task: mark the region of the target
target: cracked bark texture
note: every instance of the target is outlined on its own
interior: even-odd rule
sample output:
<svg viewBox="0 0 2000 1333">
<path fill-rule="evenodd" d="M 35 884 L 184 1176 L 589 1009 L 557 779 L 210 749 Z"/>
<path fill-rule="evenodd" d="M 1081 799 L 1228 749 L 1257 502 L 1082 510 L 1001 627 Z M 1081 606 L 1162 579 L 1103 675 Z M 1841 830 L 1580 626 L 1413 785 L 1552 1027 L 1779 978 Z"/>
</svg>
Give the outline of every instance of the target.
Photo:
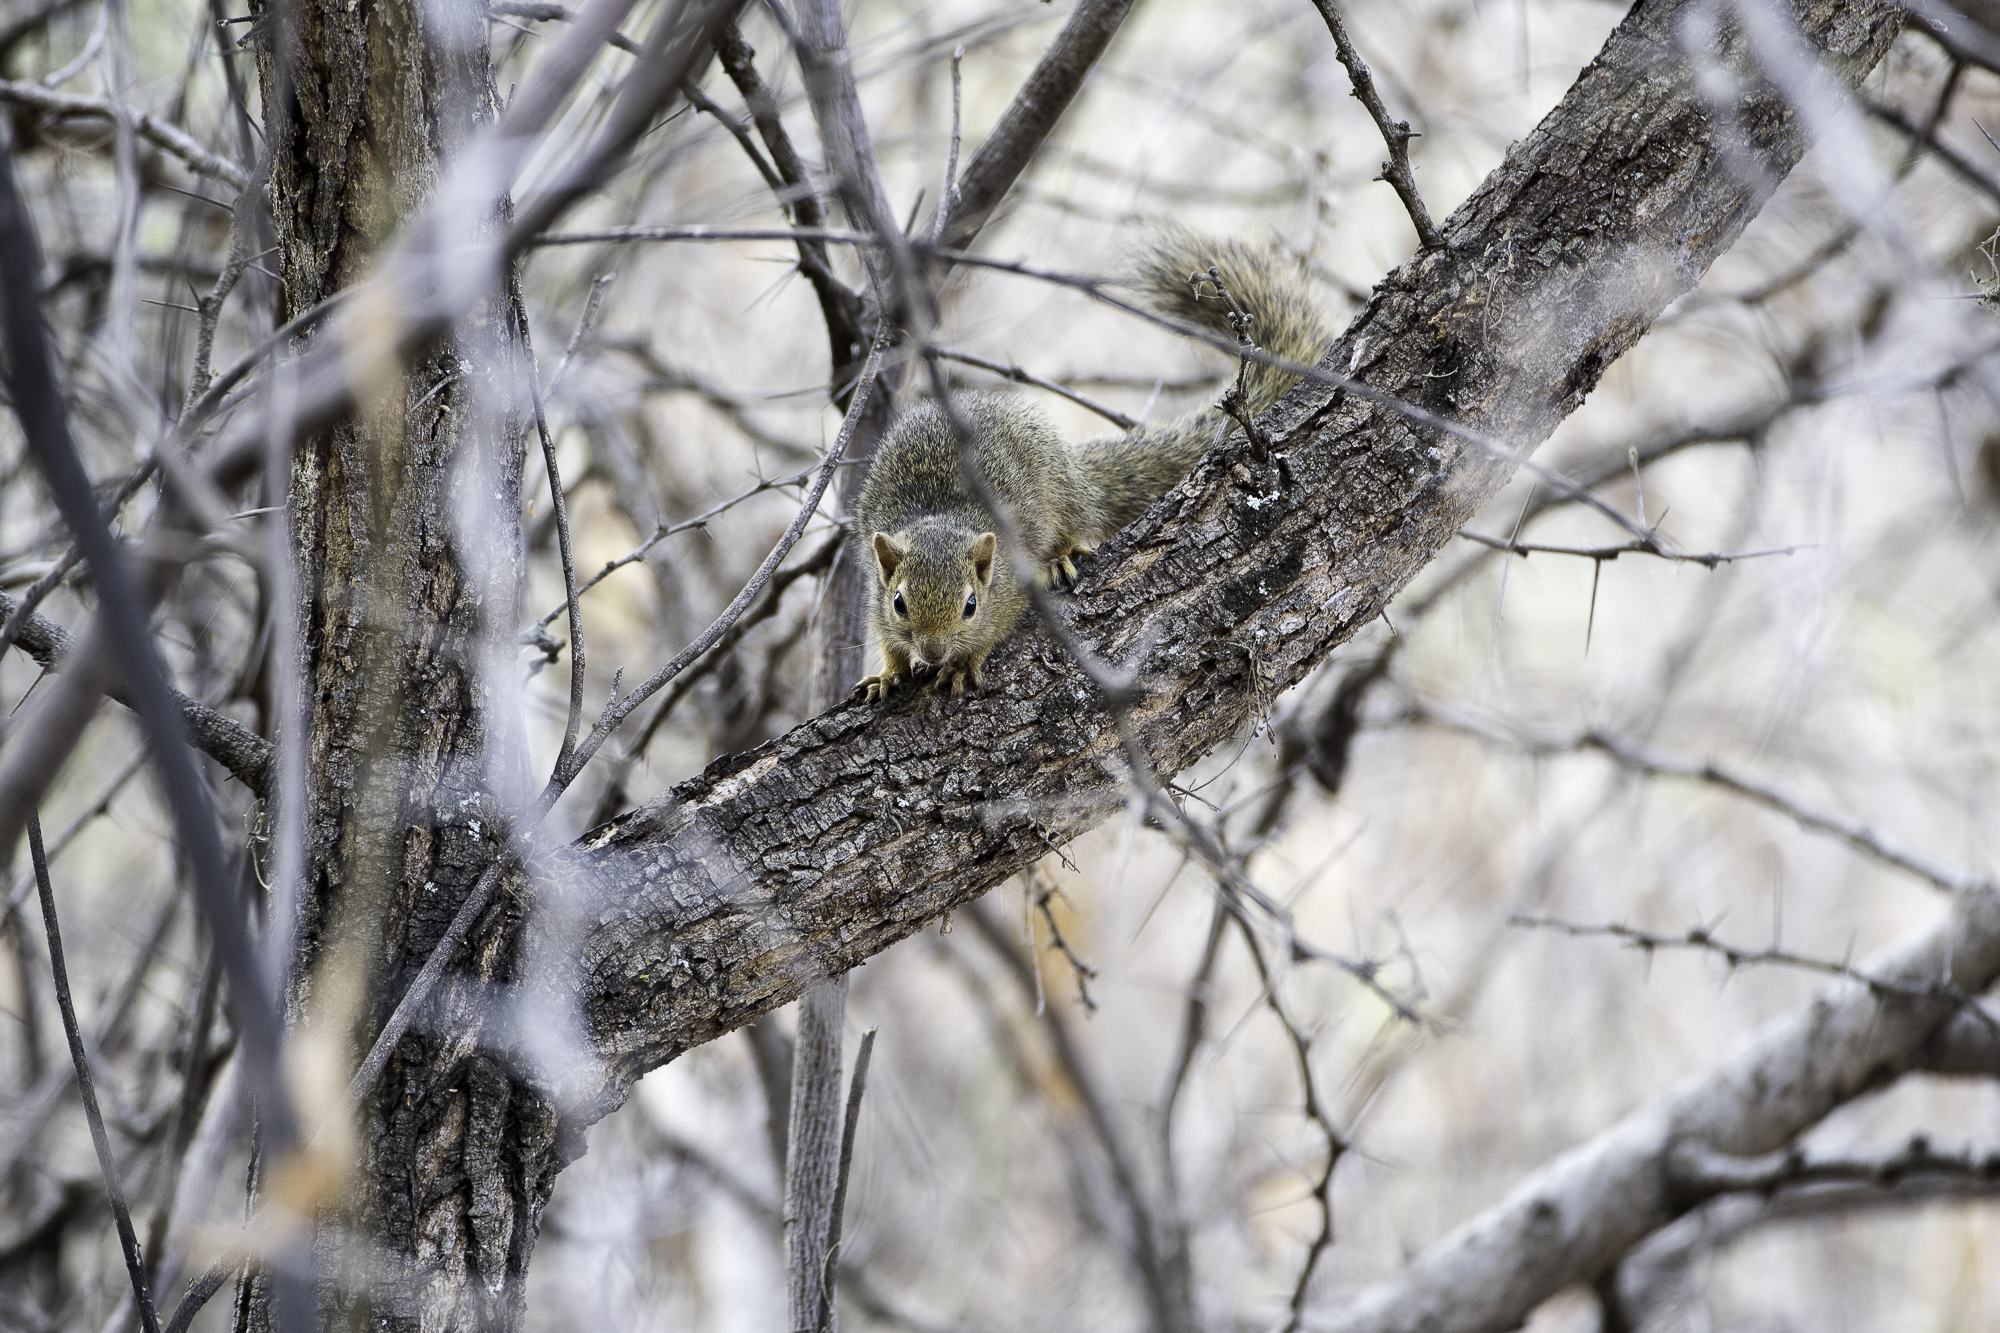
<svg viewBox="0 0 2000 1333">
<path fill-rule="evenodd" d="M 756 751 L 724 758 L 673 792 L 511 878 L 431 1012 L 430 1033 L 407 1038 L 365 1109 L 350 1218 L 370 1238 L 370 1270 L 322 1294 L 326 1321 L 430 1329 L 519 1326 L 524 1273 L 551 1178 L 577 1149 L 574 1130 L 619 1104 L 637 1076 L 800 995 L 980 894 L 1123 806 L 1125 761 L 1103 702 L 1045 631 L 1027 628 L 993 656 L 981 698 L 908 697 L 884 709 L 838 706 Z M 451 525 L 453 469 L 474 451 L 518 495 L 520 457 L 467 391 L 483 349 L 509 346 L 509 302 L 498 291 L 459 341 L 378 382 L 353 421 L 302 447 L 292 480 L 302 563 L 311 786 L 303 977 L 348 950 L 376 985 L 354 1028 L 372 1031 L 491 855 L 490 820 L 519 749 L 472 667 L 481 629 L 473 575 L 518 590 L 518 515 L 488 535 L 502 552 L 465 550 Z M 1806 149 L 1811 133 L 1727 15 L 1687 0 L 1641 0 L 1559 105 L 1444 225 L 1450 248 L 1415 259 L 1385 280 L 1323 364 L 1523 453 L 1535 447 L 1732 241 Z M 1514 461 L 1334 387 L 1305 384 L 1264 417 L 1263 428 L 1289 460 L 1289 482 L 1230 442 L 1099 554 L 1067 608 L 1076 630 L 1104 658 L 1140 671 L 1139 733 L 1160 771 L 1173 774 L 1259 722 L 1272 699 L 1378 614 L 1514 470 Z M 303 0 L 293 36 L 266 33 L 261 58 L 288 315 L 348 283 L 439 177 L 439 164 L 492 109 L 482 29 L 470 0 L 426 4 Z M 1814 76 L 1853 86 L 1888 48 L 1901 12 L 1880 0 L 1794 0 L 1787 10 L 1826 66 Z M 519 1074 L 526 1031 L 509 1013 L 569 1022 L 567 1054 Z M 495 1005 L 491 983 L 518 983 L 516 1006 Z M 301 1015 L 326 997 L 307 982 L 296 999 Z M 518 904 L 533 900 L 534 929 L 520 932 Z M 1680 42 L 1694 32 L 1704 78 Z"/>
<path fill-rule="evenodd" d="M 519 628 L 521 434 L 499 386 L 519 381 L 517 305 L 499 288 L 410 366 L 394 358 L 396 310 L 362 311 L 382 333 L 347 355 L 360 406 L 348 420 L 299 442 L 291 475 L 306 736 L 304 817 L 306 861 L 290 1000 L 294 1050 L 334 1093 L 497 850 L 494 814 L 527 794 L 518 708 L 504 708 L 505 671 L 481 671 L 482 652 Z M 270 192 L 283 275 L 283 320 L 367 278 L 376 257 L 429 201 L 465 144 L 497 115 L 483 8 L 476 0 L 300 0 L 261 9 L 258 66 L 272 160 Z M 503 1326 L 518 1316 L 522 1277 L 553 1172 L 554 1115 L 493 1057 L 421 1035 L 406 1039 L 357 1117 L 344 1199 L 323 1201 L 321 1232 L 368 1235 L 371 1246 L 321 1245 L 320 1318 L 329 1325 L 391 1329 Z M 510 900 L 496 902 L 460 960 L 461 980 L 507 981 L 517 921 Z M 267 1292 L 254 1288 L 244 1306 L 251 1329 L 273 1326 Z M 497 211 L 469 223 L 497 230 L 507 219 Z"/>
<path fill-rule="evenodd" d="M 586 1007 L 605 1073 L 603 1105 L 615 1104 L 632 1078 L 783 1003 L 975 897 L 1122 807 L 1125 765 L 1111 718 L 1085 676 L 1042 629 L 1025 630 L 994 653 L 984 696 L 957 702 L 927 694 L 882 708 L 839 706 L 753 752 L 723 758 L 664 798 L 587 835 L 599 896 L 574 908 L 592 923 L 567 988 Z M 1445 223 L 1449 249 L 1420 256 L 1389 276 L 1321 364 L 1526 454 L 1584 399 L 1602 373 L 1730 245 L 1809 145 L 1811 128 L 1764 74 L 1744 34 L 1726 15 L 1695 44 L 1705 79 L 1680 43 L 1695 3 L 1641 0 L 1560 104 Z M 1514 461 L 1337 388 L 1306 382 L 1273 409 L 1262 426 L 1289 460 L 1292 483 L 1251 465 L 1241 438 L 1215 451 L 1172 493 L 1101 551 L 1068 607 L 1072 626 L 1106 661 L 1141 672 L 1134 720 L 1157 769 L 1171 775 L 1259 722 L 1270 701 L 1371 620 L 1513 473 Z M 1807 0 L 1786 10 L 1824 64 L 1812 77 L 1853 87 L 1889 47 L 1901 14 L 1889 3 Z"/>
</svg>

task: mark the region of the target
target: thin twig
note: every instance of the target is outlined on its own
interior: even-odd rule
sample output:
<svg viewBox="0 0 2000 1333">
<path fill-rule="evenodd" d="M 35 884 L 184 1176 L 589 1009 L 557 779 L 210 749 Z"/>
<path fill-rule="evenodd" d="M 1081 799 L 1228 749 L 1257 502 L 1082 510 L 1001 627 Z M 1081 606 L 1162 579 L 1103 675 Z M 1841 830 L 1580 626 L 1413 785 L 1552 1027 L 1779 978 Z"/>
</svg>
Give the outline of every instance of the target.
<svg viewBox="0 0 2000 1333">
<path fill-rule="evenodd" d="M 837 437 L 790 526 L 754 574 L 719 617 L 682 652 L 631 693 L 609 704 L 597 725 L 575 751 L 569 767 L 551 778 L 537 806 L 544 815 L 606 740 L 635 709 L 705 653 L 726 633 L 767 583 L 804 530 L 818 506 L 847 449 L 878 374 L 884 342 L 879 339 L 870 354 Z"/>
<path fill-rule="evenodd" d="M 1012 364 L 1003 364 L 961 352 L 939 349 L 938 355 L 946 359 L 987 371 L 1016 383 L 1029 385 L 1060 396 L 1096 414 L 1128 431 L 1138 428 L 1141 422 L 1106 405 L 1097 402 L 1058 383 L 1041 377 Z"/>
<path fill-rule="evenodd" d="M 571 534 L 554 441 L 548 428 L 535 355 L 533 350 L 525 303 L 515 294 L 522 348 L 527 360 L 528 378 L 535 422 L 547 474 L 564 584 L 570 643 L 570 676 L 568 710 L 562 739 L 553 768 L 552 778 L 565 772 L 581 727 L 586 664 L 584 635 Z"/>
<path fill-rule="evenodd" d="M 617 276 L 616 271 L 598 274 L 594 277 L 582 313 L 562 358 L 552 376 L 546 391 L 551 398 L 555 396 L 580 347 L 594 325 L 601 303 L 604 290 Z"/>
<path fill-rule="evenodd" d="M 1978 997 L 1946 982 L 1914 984 L 1861 971 L 1847 962 L 1811 956 L 1784 949 L 1776 944 L 1757 949 L 1730 944 L 1717 938 L 1710 926 L 1696 926 L 1677 936 L 1650 931 L 1617 922 L 1600 924 L 1577 923 L 1555 918 L 1516 914 L 1507 921 L 1510 926 L 1555 931 L 1574 938 L 1613 938 L 1650 956 L 1657 951 L 1685 950 L 1710 953 L 1722 958 L 1730 970 L 1758 966 L 1777 966 L 1816 973 L 1858 983 L 1877 995 L 1889 995 L 1916 1000 L 1946 1000 L 1961 1006 L 1987 1027 L 2000 1031 L 2000 1017 L 1988 1010 Z"/>
<path fill-rule="evenodd" d="M 1720 1152 L 1694 1140 L 1683 1141 L 1672 1154 L 1669 1165 L 1675 1186 L 1702 1196 L 1748 1192 L 1770 1195 L 1783 1188 L 1817 1184 L 1848 1183 L 1890 1188 L 1913 1176 L 1937 1176 L 1990 1182 L 2000 1179 L 2000 1148 L 1970 1145 L 1954 1152 L 1933 1148 L 1928 1135 L 1917 1133 L 1896 1149 L 1852 1152 L 1837 1156 L 1809 1156 L 1801 1145 L 1756 1157 L 1740 1157 Z"/>
<path fill-rule="evenodd" d="M 203 1103 L 208 1095 L 214 1066 L 210 1059 L 209 1037 L 218 1004 L 223 973 L 220 962 L 211 949 L 197 986 L 182 1069 L 182 1086 L 168 1143 L 165 1176 L 159 1190 L 159 1202 L 150 1224 L 147 1245 L 149 1279 L 156 1284 L 160 1278 L 187 1149 L 197 1128 Z"/>
<path fill-rule="evenodd" d="M 1642 554 L 1668 561 L 1698 564 L 1710 569 L 1741 560 L 1793 554 L 1801 550 L 1816 549 L 1816 543 L 1733 553 L 1682 553 L 1662 548 L 1657 540 L 1638 540 L 1620 545 L 1597 547 L 1575 547 L 1529 543 L 1494 537 L 1462 529 L 1457 536 L 1493 550 L 1525 557 L 1539 553 L 1563 555 L 1589 559 L 1600 564 L 1617 560 L 1623 554 Z"/>
<path fill-rule="evenodd" d="M 104 1179 L 110 1205 L 144 1333 L 159 1333 L 159 1325 L 146 1278 L 145 1267 L 120 1178 L 97 1099 L 89 1062 L 71 994 L 54 899 L 38 817 L 31 815 L 27 824 L 30 849 L 43 916 L 56 997 L 77 1078 L 83 1108 Z"/>
<path fill-rule="evenodd" d="M 792 42 L 819 132 L 829 173 L 849 224 L 891 241 L 904 239 L 882 180 L 870 132 L 861 104 L 839 0 L 796 0 L 794 31 L 781 6 L 770 11 Z M 892 280 L 911 281 L 912 274 L 876 246 L 861 252 L 875 299 L 883 313 L 909 301 L 913 292 L 898 294 L 891 289 Z M 890 332 L 886 312 L 877 336 Z"/>
<path fill-rule="evenodd" d="M 1934 128 L 1917 125 L 1899 111 L 1871 99 L 1864 101 L 1863 106 L 1869 115 L 1893 128 L 1929 150 L 1942 163 L 1968 183 L 1994 200 L 2000 200 L 2000 179 L 1990 175 L 1949 145 L 1937 138 Z"/>
<path fill-rule="evenodd" d="M 1126 1211 L 1132 1259 L 1153 1309 L 1155 1326 L 1168 1329 L 1177 1325 L 1171 1314 L 1175 1301 L 1159 1257 L 1151 1208 L 1140 1188 L 1139 1177 L 1113 1119 L 1109 1103 L 1073 1041 L 1067 1025 L 1056 1008 L 1038 1009 L 1036 1013 L 1048 1036 L 1051 1049 L 1072 1091 L 1080 1102 Z M 1009 931 L 997 921 L 982 902 L 973 902 L 963 910 L 980 936 L 1011 973 L 1025 996 L 1033 997 L 1040 969 L 1034 957 L 1015 947 L 1008 938 Z"/>
<path fill-rule="evenodd" d="M 185 1333 L 195 1317 L 228 1280 L 231 1274 L 241 1267 L 241 1260 L 230 1255 L 217 1260 L 198 1278 L 192 1282 L 162 1333 Z"/>
<path fill-rule="evenodd" d="M 1080 0 L 1057 36 L 970 161 L 960 179 L 956 200 L 940 234 L 949 245 L 961 249 L 969 247 L 1030 163 L 1035 160 L 1131 10 L 1134 0 Z"/>
<path fill-rule="evenodd" d="M 213 378 L 211 364 L 214 341 L 222 312 L 229 296 L 253 261 L 251 236 L 255 220 L 255 210 L 263 204 L 258 191 L 240 190 L 230 210 L 230 227 L 226 259 L 210 291 L 198 296 L 196 348 L 188 382 L 187 401 L 194 402 L 209 389 Z"/>
<path fill-rule="evenodd" d="M 941 244 L 946 221 L 957 211 L 960 195 L 960 188 L 957 173 L 961 143 L 962 87 L 961 64 L 964 54 L 963 44 L 954 48 L 950 67 L 952 86 L 952 116 L 948 155 L 939 204 L 930 237 L 933 244 Z"/>
<path fill-rule="evenodd" d="M 575 12 L 551 0 L 490 0 L 486 7 L 489 16 L 512 16 L 538 21 L 552 21 L 567 22 L 575 20 Z M 614 30 L 609 33 L 606 39 L 607 44 L 628 54 L 639 55 L 642 49 L 635 41 Z"/>
<path fill-rule="evenodd" d="M 1335 1240 L 1335 1219 L 1332 1188 L 1337 1166 L 1350 1145 L 1333 1122 L 1318 1089 L 1311 1063 L 1311 1040 L 1286 1011 L 1278 996 L 1274 977 L 1259 941 L 1241 916 L 1235 919 L 1258 972 L 1263 1000 L 1285 1031 L 1297 1062 L 1306 1116 L 1322 1133 L 1327 1157 L 1311 1186 L 1318 1213 L 1318 1228 L 1294 1285 L 1289 1305 L 1290 1315 L 1282 1333 L 1296 1333 L 1302 1326 L 1311 1279 L 1322 1256 Z"/>
<path fill-rule="evenodd" d="M 1038 865 L 1030 867 L 1027 876 L 1027 887 L 1050 935 L 1047 947 L 1061 953 L 1069 964 L 1079 988 L 1079 1000 L 1088 1013 L 1096 1013 L 1098 1006 L 1088 984 L 1098 973 L 1077 954 L 1064 935 L 1051 907 L 1051 898 L 1061 895 L 1061 889 Z"/>
<path fill-rule="evenodd" d="M 1333 0 L 1314 0 L 1335 42 L 1338 57 L 1349 74 L 1353 96 L 1363 104 L 1380 131 L 1390 156 L 1379 178 L 1390 184 L 1403 202 L 1424 251 L 1436 251 L 1446 246 L 1417 190 L 1409 162 L 1407 144 L 1413 134 L 1406 122 L 1392 119 L 1375 87 L 1371 72 L 1351 40 Z"/>
<path fill-rule="evenodd" d="M 1227 308 L 1226 318 L 1236 338 L 1238 366 L 1236 381 L 1217 404 L 1220 410 L 1237 422 L 1249 442 L 1252 461 L 1262 464 L 1270 454 L 1269 442 L 1253 420 L 1249 408 L 1247 377 L 1253 354 L 1258 350 L 1253 335 L 1254 316 L 1234 296 L 1223 281 L 1218 267 L 1212 264 L 1205 273 L 1192 273 L 1189 278 L 1198 300 L 1203 283 L 1210 286 Z"/>
<path fill-rule="evenodd" d="M 783 186 L 780 200 L 797 232 L 793 238 L 802 270 L 814 289 L 828 333 L 835 381 L 845 380 L 869 344 L 863 330 L 863 316 L 859 297 L 835 277 L 827 260 L 825 242 L 806 234 L 824 226 L 824 213 L 809 174 L 785 128 L 774 99 L 754 65 L 755 54 L 733 21 L 726 27 L 717 43 L 717 59 L 742 95 Z"/>
<path fill-rule="evenodd" d="M 1403 719 L 1454 730 L 1526 753 L 1543 755 L 1598 750 L 1634 772 L 1687 778 L 1706 782 L 1766 806 L 1809 830 L 1834 836 L 1871 859 L 1914 876 L 1952 895 L 2000 891 L 2000 883 L 1990 876 L 1951 866 L 1904 848 L 1860 822 L 1823 810 L 1769 783 L 1710 760 L 1700 760 L 1674 754 L 1597 729 L 1562 738 L 1537 738 L 1512 735 L 1463 713 L 1421 701 L 1412 701 L 1402 715 Z"/>
<path fill-rule="evenodd" d="M 844 1212 L 860 1111 L 877 1030 L 871 1027 L 861 1036 L 849 1085 L 835 1187 L 829 1222 L 829 1230 L 821 1289 L 821 1301 L 816 1323 L 816 1333 L 828 1333 L 832 1326 Z"/>
<path fill-rule="evenodd" d="M 710 520 L 744 502 L 766 492 L 803 485 L 812 474 L 810 470 L 787 477 L 765 480 L 695 516 L 677 523 L 660 525 L 638 548 L 610 561 L 576 590 L 578 597 L 592 589 L 614 572 L 643 560 L 663 540 L 678 533 L 705 528 Z M 552 609 L 535 623 L 543 629 L 567 611 L 568 601 Z"/>
<path fill-rule="evenodd" d="M 644 752 L 653 737 L 678 703 L 725 660 L 727 655 L 750 630 L 776 613 L 786 589 L 801 578 L 824 573 L 831 567 L 845 540 L 845 534 L 836 530 L 807 560 L 776 572 L 766 587 L 763 600 L 739 619 L 717 642 L 713 651 L 675 680 L 658 706 L 622 758 L 622 762 L 628 763 Z"/>
<path fill-rule="evenodd" d="M 701 91 L 698 85 L 690 82 L 683 90 L 692 105 L 721 123 L 737 141 L 772 191 L 781 195 L 787 190 L 786 183 L 760 150 L 751 135 L 750 128 Z"/>
<path fill-rule="evenodd" d="M 344 1112 L 352 1116 L 384 1070 L 393 1051 L 414 1022 L 416 1016 L 438 982 L 460 943 L 490 902 L 504 871 L 509 867 L 512 858 L 503 854 L 489 863 L 383 1027 L 350 1082 L 343 1100 Z"/>
</svg>

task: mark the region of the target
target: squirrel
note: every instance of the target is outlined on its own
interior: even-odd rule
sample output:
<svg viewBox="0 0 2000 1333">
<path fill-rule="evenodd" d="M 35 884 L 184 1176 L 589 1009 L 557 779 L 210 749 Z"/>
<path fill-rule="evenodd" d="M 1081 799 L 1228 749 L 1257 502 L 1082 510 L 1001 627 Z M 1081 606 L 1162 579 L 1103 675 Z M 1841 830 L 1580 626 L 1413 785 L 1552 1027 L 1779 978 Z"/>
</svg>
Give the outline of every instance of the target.
<svg viewBox="0 0 2000 1333">
<path fill-rule="evenodd" d="M 929 673 L 955 697 L 980 687 L 983 662 L 1016 625 L 1029 602 L 991 517 L 963 480 L 958 438 L 945 412 L 934 402 L 915 407 L 897 419 L 881 445 L 857 506 L 858 530 L 874 573 L 869 612 L 881 646 L 882 669 L 854 687 L 857 699 L 882 701 L 906 680 Z M 954 394 L 951 407 L 972 434 L 972 452 L 992 492 L 1008 509 L 1042 586 L 1074 587 L 1077 563 L 1177 484 L 1220 437 L 1230 420 L 1215 406 L 1167 423 L 1070 446 L 1040 410 L 1009 395 Z M 1155 231 L 1137 254 L 1136 282 L 1147 304 L 1163 315 L 1234 336 L 1230 306 L 1207 275 L 1212 266 L 1238 304 L 1252 316 L 1251 334 L 1264 351 L 1307 366 L 1316 363 L 1333 339 L 1299 283 L 1281 278 L 1288 264 L 1273 248 L 1206 238 L 1177 227 Z M 1253 360 L 1244 374 L 1244 409 L 1254 416 L 1275 402 L 1298 376 Z"/>
</svg>

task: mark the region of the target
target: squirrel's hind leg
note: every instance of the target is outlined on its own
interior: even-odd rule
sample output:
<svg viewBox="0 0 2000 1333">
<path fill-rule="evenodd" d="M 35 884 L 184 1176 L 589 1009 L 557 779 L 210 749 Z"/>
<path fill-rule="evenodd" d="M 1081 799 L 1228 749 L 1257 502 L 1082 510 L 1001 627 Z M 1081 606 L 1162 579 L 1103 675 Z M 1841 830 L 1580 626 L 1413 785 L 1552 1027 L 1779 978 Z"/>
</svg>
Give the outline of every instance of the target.
<svg viewBox="0 0 2000 1333">
<path fill-rule="evenodd" d="M 1046 569 L 1048 585 L 1073 591 L 1078 575 L 1078 571 L 1074 562 L 1093 555 L 1094 549 L 1079 542 L 1071 542 L 1066 549 L 1060 550 L 1051 558 Z"/>
</svg>

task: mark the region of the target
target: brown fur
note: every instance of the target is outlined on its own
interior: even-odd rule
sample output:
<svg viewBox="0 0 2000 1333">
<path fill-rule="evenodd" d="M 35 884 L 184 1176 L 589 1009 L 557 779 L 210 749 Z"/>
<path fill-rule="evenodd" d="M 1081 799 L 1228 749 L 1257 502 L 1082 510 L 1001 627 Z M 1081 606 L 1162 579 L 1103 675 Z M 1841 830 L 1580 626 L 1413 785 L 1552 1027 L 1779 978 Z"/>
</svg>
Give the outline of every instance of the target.
<svg viewBox="0 0 2000 1333">
<path fill-rule="evenodd" d="M 884 698 L 905 680 L 927 669 L 955 695 L 979 686 L 983 661 L 1017 623 L 1028 602 L 996 526 L 962 479 L 957 438 L 942 409 L 926 402 L 899 418 L 879 451 L 857 510 L 865 558 L 875 574 L 870 615 L 882 647 L 883 668 L 856 687 L 870 701 Z M 1006 506 L 1043 585 L 1074 583 L 1076 563 L 1178 483 L 1231 423 L 1213 407 L 1170 423 L 1069 446 L 1039 410 L 1011 396 L 968 394 L 953 396 L 953 407 L 971 431 L 974 456 L 997 499 Z M 1198 295 L 1188 276 L 1215 266 L 1237 300 L 1255 316 L 1251 335 L 1264 351 L 1309 365 L 1322 355 L 1331 338 L 1296 282 L 1279 276 L 1290 266 L 1273 251 L 1172 228 L 1153 233 L 1138 256 L 1136 284 L 1160 313 L 1231 335 L 1226 306 L 1205 283 Z M 1253 362 L 1246 379 L 1249 412 L 1262 412 L 1289 388 L 1294 375 Z"/>
</svg>

